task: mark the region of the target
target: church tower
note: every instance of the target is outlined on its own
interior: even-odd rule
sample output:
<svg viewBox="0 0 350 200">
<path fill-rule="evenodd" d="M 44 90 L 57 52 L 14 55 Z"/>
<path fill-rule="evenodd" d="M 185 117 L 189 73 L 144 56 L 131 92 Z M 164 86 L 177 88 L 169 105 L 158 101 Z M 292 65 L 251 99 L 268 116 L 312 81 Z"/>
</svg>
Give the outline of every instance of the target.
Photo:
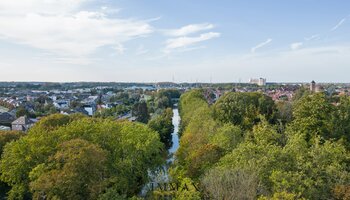
<svg viewBox="0 0 350 200">
<path fill-rule="evenodd" d="M 316 92 L 316 82 L 313 80 L 310 85 L 310 91 L 312 92 Z"/>
</svg>

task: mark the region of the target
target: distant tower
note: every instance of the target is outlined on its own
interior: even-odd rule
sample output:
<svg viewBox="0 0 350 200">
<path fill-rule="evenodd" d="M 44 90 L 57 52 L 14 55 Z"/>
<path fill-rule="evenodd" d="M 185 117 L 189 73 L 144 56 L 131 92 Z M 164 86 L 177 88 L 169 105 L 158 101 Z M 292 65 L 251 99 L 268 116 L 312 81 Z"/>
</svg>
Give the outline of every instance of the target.
<svg viewBox="0 0 350 200">
<path fill-rule="evenodd" d="M 315 92 L 316 90 L 316 82 L 313 80 L 310 85 L 310 90 L 311 92 Z"/>
</svg>

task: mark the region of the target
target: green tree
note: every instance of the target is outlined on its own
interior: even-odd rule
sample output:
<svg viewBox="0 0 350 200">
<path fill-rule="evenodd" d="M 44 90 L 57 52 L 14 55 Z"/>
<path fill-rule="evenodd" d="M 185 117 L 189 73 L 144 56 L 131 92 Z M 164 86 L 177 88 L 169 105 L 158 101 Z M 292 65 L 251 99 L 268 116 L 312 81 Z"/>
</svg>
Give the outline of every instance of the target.
<svg viewBox="0 0 350 200">
<path fill-rule="evenodd" d="M 293 115 L 294 119 L 292 123 L 290 124 L 289 128 L 293 129 L 293 130 L 302 132 L 306 134 L 308 141 L 313 139 L 318 135 L 325 139 L 335 138 L 332 128 L 333 127 L 331 119 L 335 109 L 333 105 L 327 100 L 326 96 L 322 93 L 315 93 L 315 94 L 304 96 L 298 101 L 297 101 L 293 107 Z"/>
<path fill-rule="evenodd" d="M 214 117 L 224 123 L 230 123 L 241 126 L 245 129 L 250 129 L 255 124 L 259 122 L 258 114 L 264 115 L 268 121 L 274 121 L 275 106 L 273 101 L 271 98 L 260 93 L 242 93 L 230 92 L 221 97 L 214 105 Z"/>
<path fill-rule="evenodd" d="M 350 149 L 350 97 L 346 96 L 342 96 L 338 105 L 337 107 L 336 105 L 335 111 L 331 118 L 332 122 L 332 136 L 336 139 L 341 139 L 345 140 L 347 148 Z"/>
<path fill-rule="evenodd" d="M 242 142 L 243 140 L 243 131 L 237 126 L 235 126 L 231 124 L 225 124 L 217 130 L 215 134 L 210 138 L 210 143 L 217 145 L 219 147 L 228 153 L 238 146 L 238 144 Z"/>
<path fill-rule="evenodd" d="M 0 158 L 1 160 L 1 155 L 6 144 L 11 142 L 12 141 L 18 140 L 20 137 L 24 136 L 24 133 L 19 131 L 0 131 Z M 6 196 L 6 194 L 10 189 L 8 185 L 1 181 L 0 182 L 0 199 L 5 198 Z"/>
<path fill-rule="evenodd" d="M 16 115 L 17 118 L 24 116 L 29 116 L 29 112 L 22 106 L 21 106 L 17 108 Z"/>
<path fill-rule="evenodd" d="M 99 147 L 84 140 L 80 139 L 74 139 L 60 144 L 55 155 L 49 158 L 47 163 L 39 165 L 33 169 L 29 176 L 33 180 L 30 184 L 30 188 L 33 194 L 33 199 L 41 199 L 45 198 L 52 199 L 96 199 L 101 194 L 104 187 L 107 176 L 107 152 L 103 150 Z"/>
<path fill-rule="evenodd" d="M 292 105 L 292 103 L 288 101 L 278 101 L 280 102 L 276 102 L 276 107 L 277 111 L 276 114 L 276 118 L 282 122 L 284 124 L 291 122 L 293 118 Z"/>
<path fill-rule="evenodd" d="M 29 131 L 27 135 L 14 142 L 9 143 L 5 147 L 0 164 L 0 168 L 1 180 L 8 184 L 12 187 L 9 193 L 9 199 L 22 199 L 25 197 L 30 198 L 32 195 L 29 186 L 37 180 L 40 176 L 34 176 L 45 166 L 52 167 L 48 161 L 63 150 L 62 144 L 71 140 L 78 139 L 85 140 L 107 152 L 107 157 L 106 166 L 108 170 L 107 176 L 104 180 L 108 183 L 103 189 L 107 191 L 110 188 L 116 188 L 120 195 L 132 196 L 138 193 L 142 186 L 148 179 L 148 170 L 152 170 L 162 163 L 162 159 L 163 145 L 160 141 L 158 134 L 143 124 L 127 122 L 128 121 L 118 122 L 107 119 L 103 119 L 89 118 L 77 116 L 68 116 L 71 118 L 67 124 L 63 117 L 54 116 L 46 123 L 44 118 L 42 122 L 37 124 Z M 56 168 L 49 168 L 63 171 L 64 166 Z M 51 161 L 55 164 L 55 158 Z M 59 122 L 51 122 L 57 120 Z"/>
<path fill-rule="evenodd" d="M 258 183 L 258 179 L 254 173 L 255 172 L 247 172 L 243 170 L 235 169 L 237 170 L 225 169 L 212 169 L 205 175 L 201 181 L 201 186 L 203 187 L 204 193 L 212 199 L 223 199 L 227 200 L 252 199 L 250 200 L 256 199 L 257 195 Z"/>
<path fill-rule="evenodd" d="M 295 91 L 293 97 L 293 101 L 295 102 L 302 98 L 302 97 L 307 96 L 311 94 L 310 90 L 309 90 L 304 87 L 301 87 Z"/>
<path fill-rule="evenodd" d="M 172 143 L 172 134 L 174 130 L 174 127 L 172 123 L 172 119 L 173 113 L 171 108 L 167 108 L 169 109 L 164 110 L 162 114 L 158 116 L 155 117 L 148 122 L 148 126 L 152 129 L 158 132 L 160 137 L 161 143 L 162 141 L 167 149 L 168 149 L 171 147 Z"/>
<path fill-rule="evenodd" d="M 1 155 L 6 144 L 12 141 L 18 140 L 20 137 L 24 136 L 24 133 L 19 131 L 0 131 L 0 157 L 1 159 Z"/>
<path fill-rule="evenodd" d="M 136 103 L 133 108 L 132 112 L 133 116 L 137 117 L 136 118 L 136 121 L 144 123 L 147 123 L 150 117 L 148 112 L 148 108 L 146 102 L 138 102 L 140 103 Z"/>
<path fill-rule="evenodd" d="M 181 118 L 180 130 L 179 134 L 181 136 L 186 127 L 190 122 L 196 110 L 204 109 L 208 108 L 208 104 L 205 99 L 202 90 L 195 89 L 197 90 L 192 90 L 182 95 L 180 99 L 179 106 L 179 110 Z M 211 113 L 206 113 L 205 117 L 206 116 Z"/>
</svg>

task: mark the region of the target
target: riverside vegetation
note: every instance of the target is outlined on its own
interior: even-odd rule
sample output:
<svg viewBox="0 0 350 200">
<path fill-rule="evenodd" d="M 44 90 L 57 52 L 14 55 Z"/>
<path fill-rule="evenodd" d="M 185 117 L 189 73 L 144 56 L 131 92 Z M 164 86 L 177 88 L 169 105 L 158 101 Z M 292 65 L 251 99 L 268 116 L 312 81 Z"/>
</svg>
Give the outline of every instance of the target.
<svg viewBox="0 0 350 200">
<path fill-rule="evenodd" d="M 179 184 L 184 190 L 165 191 L 157 190 L 147 196 L 151 199 L 160 199 L 166 197 L 179 200 L 214 199 L 350 199 L 350 97 L 335 98 L 323 93 L 310 93 L 304 90 L 297 92 L 292 102 L 286 101 L 275 102 L 269 97 L 260 93 L 249 93 L 227 92 L 212 105 L 208 104 L 202 89 L 195 89 L 187 92 L 180 97 L 179 108 L 181 118 L 180 135 L 180 146 L 175 155 L 175 160 L 169 171 L 172 182 Z M 8 199 L 137 199 L 142 186 L 148 181 L 148 171 L 156 169 L 163 165 L 166 159 L 166 149 L 171 146 L 171 133 L 173 129 L 171 122 L 172 111 L 165 105 L 161 112 L 143 123 L 120 121 L 107 117 L 90 118 L 80 115 L 51 115 L 42 119 L 25 135 L 18 132 L 0 132 L 0 140 L 1 160 L 0 164 L 1 182 L 1 191 L 8 189 Z"/>
<path fill-rule="evenodd" d="M 310 93 L 302 89 L 296 93 L 293 103 L 285 101 L 275 103 L 271 98 L 260 93 L 241 93 L 229 92 L 225 94 L 213 105 L 208 105 L 202 90 L 193 90 L 182 95 L 179 106 L 182 120 L 181 124 L 182 134 L 179 149 L 176 154 L 176 162 L 171 171 L 172 176 L 180 182 L 194 182 L 200 186 L 201 190 L 182 191 L 182 199 L 317 199 L 350 199 L 350 98 L 346 96 L 336 99 L 323 93 Z"/>
</svg>

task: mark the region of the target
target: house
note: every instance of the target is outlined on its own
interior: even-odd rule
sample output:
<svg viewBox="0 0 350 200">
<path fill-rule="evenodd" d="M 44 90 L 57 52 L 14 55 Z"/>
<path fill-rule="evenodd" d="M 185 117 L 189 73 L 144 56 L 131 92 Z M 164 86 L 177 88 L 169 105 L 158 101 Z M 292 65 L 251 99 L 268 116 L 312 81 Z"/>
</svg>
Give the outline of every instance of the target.
<svg viewBox="0 0 350 200">
<path fill-rule="evenodd" d="M 11 121 L 12 123 L 15 119 L 14 115 L 12 115 L 12 114 L 8 112 L 3 112 L 5 113 L 0 113 L 0 125 L 11 125 Z"/>
<path fill-rule="evenodd" d="M 70 104 L 70 101 L 68 100 L 57 100 L 53 102 L 53 104 L 56 108 L 61 109 L 68 109 Z"/>
<path fill-rule="evenodd" d="M 89 115 L 89 113 L 83 108 L 79 108 L 81 107 L 73 109 L 62 111 L 59 113 L 67 115 L 78 113 L 80 113 L 85 115 Z"/>
<path fill-rule="evenodd" d="M 12 127 L 12 130 L 22 131 L 26 131 L 30 129 L 34 124 L 34 122 L 30 119 L 25 116 L 21 116 L 23 117 L 20 117 L 11 123 Z"/>
<path fill-rule="evenodd" d="M 9 131 L 12 129 L 9 127 L 0 125 L 0 131 Z"/>
<path fill-rule="evenodd" d="M 81 107 L 87 112 L 89 116 L 93 116 L 93 115 L 96 111 L 96 105 L 92 104 L 86 104 Z"/>
</svg>

